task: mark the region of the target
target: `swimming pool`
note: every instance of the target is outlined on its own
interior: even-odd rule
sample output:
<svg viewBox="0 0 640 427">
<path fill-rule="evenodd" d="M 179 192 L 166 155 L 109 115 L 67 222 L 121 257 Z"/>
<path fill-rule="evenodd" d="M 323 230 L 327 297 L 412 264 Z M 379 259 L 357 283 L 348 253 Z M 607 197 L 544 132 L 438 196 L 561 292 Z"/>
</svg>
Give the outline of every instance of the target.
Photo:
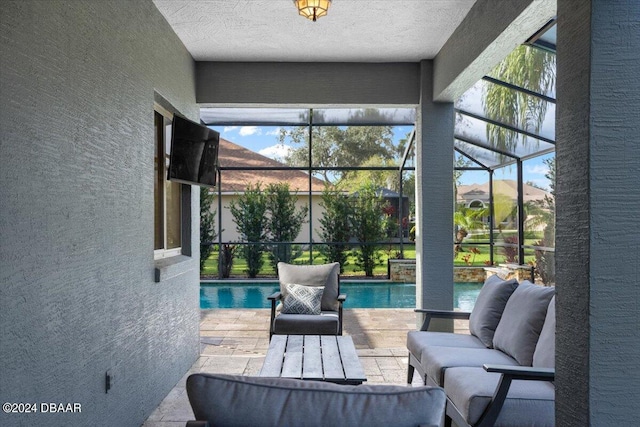
<svg viewBox="0 0 640 427">
<path fill-rule="evenodd" d="M 200 288 L 200 307 L 204 309 L 227 308 L 270 308 L 270 303 L 266 298 L 279 289 L 278 281 L 250 282 L 236 282 L 222 281 L 216 283 L 202 282 Z M 352 281 L 342 280 L 341 285 L 341 292 L 347 294 L 347 299 L 344 304 L 344 308 L 415 308 L 415 284 L 384 281 Z M 454 283 L 454 306 L 464 311 L 471 311 L 483 283 Z"/>
</svg>

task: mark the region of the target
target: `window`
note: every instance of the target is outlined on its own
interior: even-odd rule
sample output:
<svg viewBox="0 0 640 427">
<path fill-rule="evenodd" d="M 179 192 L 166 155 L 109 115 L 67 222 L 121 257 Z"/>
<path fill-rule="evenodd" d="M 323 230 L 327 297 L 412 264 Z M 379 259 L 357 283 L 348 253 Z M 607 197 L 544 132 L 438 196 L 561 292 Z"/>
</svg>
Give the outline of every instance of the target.
<svg viewBox="0 0 640 427">
<path fill-rule="evenodd" d="M 181 254 L 182 232 L 181 209 L 182 185 L 167 180 L 167 170 L 169 163 L 171 132 L 172 114 L 157 106 L 154 113 L 155 147 L 154 172 L 154 193 L 155 215 L 154 226 L 155 230 L 154 259 L 164 258 Z"/>
</svg>

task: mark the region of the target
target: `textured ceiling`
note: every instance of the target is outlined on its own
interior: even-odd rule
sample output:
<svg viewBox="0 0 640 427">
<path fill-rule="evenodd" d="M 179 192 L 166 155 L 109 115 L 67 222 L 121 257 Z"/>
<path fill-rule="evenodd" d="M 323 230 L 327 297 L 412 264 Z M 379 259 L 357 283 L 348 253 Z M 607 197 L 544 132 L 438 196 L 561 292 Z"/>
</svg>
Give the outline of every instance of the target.
<svg viewBox="0 0 640 427">
<path fill-rule="evenodd" d="M 152 0 L 183 42 L 196 61 L 375 62 L 413 62 L 434 57 L 477 0 L 334 0 L 327 16 L 314 23 L 298 15 L 292 0 Z"/>
</svg>

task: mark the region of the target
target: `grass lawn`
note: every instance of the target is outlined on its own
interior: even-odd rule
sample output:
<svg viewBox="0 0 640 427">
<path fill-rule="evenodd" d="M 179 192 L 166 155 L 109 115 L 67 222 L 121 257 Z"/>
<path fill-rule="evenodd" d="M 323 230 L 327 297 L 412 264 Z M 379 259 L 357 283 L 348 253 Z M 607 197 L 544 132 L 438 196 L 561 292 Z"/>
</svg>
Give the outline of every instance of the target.
<svg viewBox="0 0 640 427">
<path fill-rule="evenodd" d="M 467 239 L 462 245 L 464 252 L 458 254 L 454 261 L 454 266 L 485 266 L 489 261 L 489 246 L 477 244 L 478 240 L 475 245 L 472 239 Z M 393 258 L 399 250 L 398 244 L 378 250 L 380 260 L 374 270 L 374 276 L 387 276 L 387 262 L 390 253 Z M 218 252 L 216 249 L 206 261 L 201 276 L 218 278 Z M 351 252 L 346 263 L 343 267 L 345 276 L 364 277 L 364 273 L 356 264 L 356 256 Z M 236 254 L 231 274 L 232 277 L 247 277 L 245 260 L 240 256 Z M 271 265 L 268 254 L 266 251 L 263 255 L 264 264 L 258 277 L 277 277 Z M 504 248 L 496 247 L 493 260 L 495 264 L 505 263 Z M 407 243 L 404 247 L 404 259 L 415 259 L 415 245 Z M 304 251 L 300 256 L 292 261 L 296 264 L 309 264 L 310 251 Z M 313 264 L 322 264 L 327 261 L 318 251 L 314 249 L 313 258 Z M 525 263 L 534 262 L 535 258 L 532 250 L 526 250 Z M 524 244 L 531 245 L 540 240 L 537 236 L 528 236 Z M 475 247 L 480 253 L 474 254 L 469 251 Z M 462 258 L 469 255 L 468 263 Z M 486 242 L 488 240 L 480 240 Z"/>
<path fill-rule="evenodd" d="M 386 276 L 388 272 L 387 269 L 387 261 L 389 257 L 389 252 L 393 258 L 399 249 L 399 245 L 392 245 L 391 251 L 385 250 L 378 250 L 380 260 L 374 269 L 374 276 Z M 206 277 L 211 276 L 217 277 L 218 271 L 218 253 L 216 249 L 205 262 L 201 275 Z M 365 277 L 364 272 L 356 264 L 356 257 L 352 252 L 348 257 L 347 263 L 343 266 L 344 270 L 343 275 L 359 277 L 357 276 Z M 235 255 L 231 275 L 233 277 L 247 277 L 246 271 L 247 265 L 244 259 L 240 255 Z M 264 264 L 258 277 L 276 277 L 275 271 L 272 267 L 269 258 L 268 253 L 263 253 Z M 404 259 L 415 259 L 415 246 L 404 244 Z M 309 264 L 310 251 L 303 251 L 300 257 L 293 260 L 294 264 Z M 326 263 L 326 259 L 321 255 L 319 251 L 314 250 L 313 257 L 313 264 L 321 264 Z"/>
</svg>

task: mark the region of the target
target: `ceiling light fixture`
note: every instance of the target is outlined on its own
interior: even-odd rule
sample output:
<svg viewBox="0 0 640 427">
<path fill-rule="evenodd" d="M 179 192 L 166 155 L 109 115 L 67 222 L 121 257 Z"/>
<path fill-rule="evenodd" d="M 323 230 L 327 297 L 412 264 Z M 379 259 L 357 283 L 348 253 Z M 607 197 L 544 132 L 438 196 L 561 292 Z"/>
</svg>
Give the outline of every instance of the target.
<svg viewBox="0 0 640 427">
<path fill-rule="evenodd" d="M 293 0 L 295 5 L 298 10 L 300 15 L 305 17 L 315 22 L 319 18 L 325 16 L 327 13 L 332 0 Z"/>
</svg>

